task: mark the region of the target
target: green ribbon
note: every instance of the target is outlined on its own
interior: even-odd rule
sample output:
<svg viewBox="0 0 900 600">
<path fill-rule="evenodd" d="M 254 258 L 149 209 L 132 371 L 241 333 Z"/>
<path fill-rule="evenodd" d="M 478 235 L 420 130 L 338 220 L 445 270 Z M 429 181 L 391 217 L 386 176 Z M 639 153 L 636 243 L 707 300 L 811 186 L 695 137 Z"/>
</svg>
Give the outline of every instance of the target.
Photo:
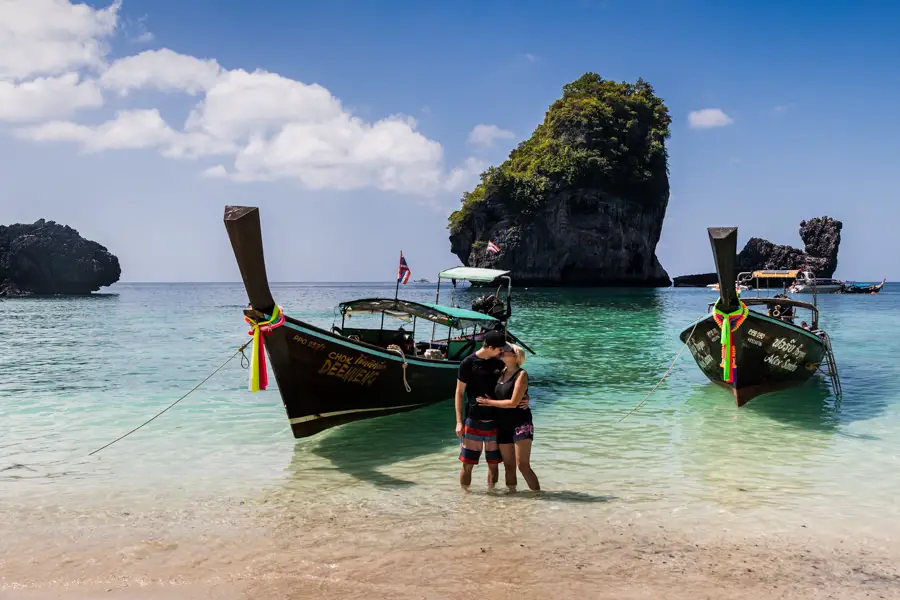
<svg viewBox="0 0 900 600">
<path fill-rule="evenodd" d="M 748 314 L 748 307 L 742 302 L 740 302 L 740 307 L 734 311 L 727 313 L 719 309 L 719 302 L 722 302 L 720 297 L 714 307 L 714 314 L 719 318 L 715 319 L 721 330 L 720 339 L 722 349 L 723 373 L 723 380 L 728 383 L 734 382 L 734 374 L 732 361 L 733 351 L 732 332 L 738 329 Z"/>
</svg>

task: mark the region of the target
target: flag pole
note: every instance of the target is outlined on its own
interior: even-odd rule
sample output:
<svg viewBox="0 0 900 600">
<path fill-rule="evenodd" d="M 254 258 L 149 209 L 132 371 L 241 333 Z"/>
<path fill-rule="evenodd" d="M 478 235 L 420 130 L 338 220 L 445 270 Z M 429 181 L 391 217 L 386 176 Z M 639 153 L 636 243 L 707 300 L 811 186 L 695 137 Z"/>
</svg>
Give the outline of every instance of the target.
<svg viewBox="0 0 900 600">
<path fill-rule="evenodd" d="M 398 293 L 400 282 L 401 277 L 400 276 L 399 267 L 398 269 L 398 273 L 397 280 L 395 288 L 395 295 L 394 300 L 396 301 L 398 298 Z M 402 262 L 402 249 L 400 253 L 401 260 Z"/>
</svg>

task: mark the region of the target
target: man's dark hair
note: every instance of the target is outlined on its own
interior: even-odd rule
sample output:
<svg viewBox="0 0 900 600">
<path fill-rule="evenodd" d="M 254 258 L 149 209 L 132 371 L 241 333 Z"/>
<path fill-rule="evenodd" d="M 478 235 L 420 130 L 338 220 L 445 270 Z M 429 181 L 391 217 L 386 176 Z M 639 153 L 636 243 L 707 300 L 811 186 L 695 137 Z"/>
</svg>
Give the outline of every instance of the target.
<svg viewBox="0 0 900 600">
<path fill-rule="evenodd" d="M 489 331 L 485 336 L 483 340 L 486 347 L 497 348 L 502 348 L 506 343 L 506 338 L 503 332 L 497 331 Z"/>
</svg>

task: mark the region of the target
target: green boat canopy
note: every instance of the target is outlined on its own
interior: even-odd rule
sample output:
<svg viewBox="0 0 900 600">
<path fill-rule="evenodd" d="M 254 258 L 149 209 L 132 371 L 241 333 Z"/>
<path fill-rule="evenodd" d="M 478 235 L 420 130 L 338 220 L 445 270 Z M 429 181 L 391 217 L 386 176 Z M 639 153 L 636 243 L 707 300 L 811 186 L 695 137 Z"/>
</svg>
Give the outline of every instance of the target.
<svg viewBox="0 0 900 600">
<path fill-rule="evenodd" d="M 480 282 L 490 282 L 511 272 L 507 270 L 502 270 L 479 268 L 459 266 L 438 273 L 440 278 Z"/>
<path fill-rule="evenodd" d="M 421 303 L 389 298 L 370 298 L 350 301 L 339 304 L 339 308 L 346 317 L 351 317 L 358 314 L 385 314 L 408 322 L 414 317 L 428 320 L 443 325 L 461 329 L 479 325 L 499 322 L 494 317 L 471 310 L 429 303 Z"/>
</svg>

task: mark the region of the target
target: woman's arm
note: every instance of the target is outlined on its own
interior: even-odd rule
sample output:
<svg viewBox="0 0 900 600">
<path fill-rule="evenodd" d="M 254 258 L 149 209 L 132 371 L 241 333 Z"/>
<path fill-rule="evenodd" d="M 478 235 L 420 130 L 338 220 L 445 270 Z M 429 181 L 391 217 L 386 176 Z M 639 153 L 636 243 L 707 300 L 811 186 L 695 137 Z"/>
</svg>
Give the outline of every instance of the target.
<svg viewBox="0 0 900 600">
<path fill-rule="evenodd" d="M 517 378 L 514 387 L 512 398 L 505 400 L 497 400 L 481 397 L 476 399 L 477 403 L 479 404 L 501 408 L 516 408 L 521 403 L 527 387 L 528 377 L 527 372 L 523 371 Z"/>
</svg>

